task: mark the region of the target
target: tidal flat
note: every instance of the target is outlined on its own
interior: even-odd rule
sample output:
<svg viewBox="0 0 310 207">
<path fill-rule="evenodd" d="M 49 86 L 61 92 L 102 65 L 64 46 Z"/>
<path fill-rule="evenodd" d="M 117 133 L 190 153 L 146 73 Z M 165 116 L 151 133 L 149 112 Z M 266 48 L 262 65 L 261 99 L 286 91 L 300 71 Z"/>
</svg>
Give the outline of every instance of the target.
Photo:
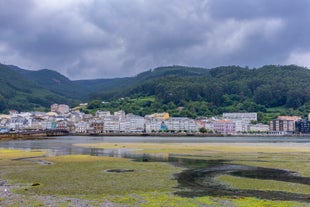
<svg viewBox="0 0 310 207">
<path fill-rule="evenodd" d="M 227 144 L 209 143 L 167 143 L 163 144 L 155 143 L 99 143 L 94 144 L 78 144 L 78 146 L 94 149 L 127 150 L 132 158 L 83 155 L 45 156 L 45 151 L 0 150 L 0 206 L 158 206 L 310 206 L 310 149 L 306 147 L 273 144 L 231 143 Z"/>
</svg>

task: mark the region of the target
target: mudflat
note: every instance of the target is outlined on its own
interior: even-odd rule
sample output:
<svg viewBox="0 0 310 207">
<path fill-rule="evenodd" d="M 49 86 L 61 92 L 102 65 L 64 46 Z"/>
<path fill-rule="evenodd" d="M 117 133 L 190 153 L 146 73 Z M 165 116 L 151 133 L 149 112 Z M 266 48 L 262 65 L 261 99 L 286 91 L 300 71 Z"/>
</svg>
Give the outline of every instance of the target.
<svg viewBox="0 0 310 207">
<path fill-rule="evenodd" d="M 300 144 L 274 143 L 169 143 L 97 143 L 95 144 L 76 144 L 80 146 L 97 149 L 127 150 L 133 158 L 81 155 L 70 155 L 51 157 L 44 157 L 45 151 L 30 151 L 0 150 L 0 206 L 18 205 L 37 206 L 131 206 L 310 206 L 310 151 L 309 147 Z"/>
</svg>

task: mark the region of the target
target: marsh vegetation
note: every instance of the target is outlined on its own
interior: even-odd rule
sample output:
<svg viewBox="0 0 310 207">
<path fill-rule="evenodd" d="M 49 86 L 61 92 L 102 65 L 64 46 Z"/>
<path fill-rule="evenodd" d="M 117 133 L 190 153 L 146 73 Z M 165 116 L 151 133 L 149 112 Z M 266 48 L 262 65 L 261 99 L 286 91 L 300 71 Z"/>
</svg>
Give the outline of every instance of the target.
<svg viewBox="0 0 310 207">
<path fill-rule="evenodd" d="M 310 149 L 306 147 L 271 144 L 227 144 L 189 143 L 177 144 L 168 143 L 164 144 L 144 143 L 97 143 L 95 144 L 79 144 L 79 147 L 91 148 L 94 154 L 106 156 L 76 155 L 71 155 L 44 157 L 45 151 L 0 150 L 0 180 L 5 181 L 1 183 L 0 190 L 8 188 L 13 199 L 8 200 L 4 192 L 0 192 L 0 206 L 18 206 L 22 205 L 33 206 L 82 206 L 87 204 L 91 206 L 244 206 L 310 206 Z M 122 157 L 110 157 L 106 154 L 97 153 L 102 149 L 119 150 L 124 150 L 129 153 Z"/>
</svg>

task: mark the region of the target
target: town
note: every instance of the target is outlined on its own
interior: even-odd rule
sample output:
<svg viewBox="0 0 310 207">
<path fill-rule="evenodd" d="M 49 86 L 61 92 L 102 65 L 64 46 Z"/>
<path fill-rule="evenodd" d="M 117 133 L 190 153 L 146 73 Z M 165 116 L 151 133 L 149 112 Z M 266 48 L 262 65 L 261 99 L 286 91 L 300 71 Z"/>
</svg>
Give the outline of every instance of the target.
<svg viewBox="0 0 310 207">
<path fill-rule="evenodd" d="M 174 134 L 184 134 L 239 135 L 289 135 L 310 134 L 310 113 L 307 121 L 298 116 L 280 116 L 276 119 L 270 121 L 269 125 L 257 123 L 257 113 L 253 112 L 249 113 L 225 113 L 221 116 L 206 118 L 191 119 L 186 117 L 170 117 L 168 113 L 156 113 L 148 115 L 144 117 L 133 114 L 127 114 L 123 111 L 119 111 L 112 113 L 109 111 L 97 111 L 95 115 L 90 114 L 86 114 L 77 110 L 70 109 L 68 105 L 62 104 L 52 104 L 49 112 L 19 112 L 12 110 L 7 114 L 0 114 L 0 133 L 11 133 L 43 131 L 51 130 L 65 131 L 72 134 L 89 135 L 114 134 L 130 134 L 128 135 L 141 134 L 165 133 Z"/>
</svg>

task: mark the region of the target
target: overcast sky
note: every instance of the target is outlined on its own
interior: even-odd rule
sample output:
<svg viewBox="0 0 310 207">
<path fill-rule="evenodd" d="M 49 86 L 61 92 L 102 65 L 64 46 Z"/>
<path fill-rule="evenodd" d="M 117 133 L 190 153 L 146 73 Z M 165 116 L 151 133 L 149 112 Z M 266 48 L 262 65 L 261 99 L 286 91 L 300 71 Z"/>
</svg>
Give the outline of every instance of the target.
<svg viewBox="0 0 310 207">
<path fill-rule="evenodd" d="M 176 65 L 195 66 L 209 68 L 226 65 L 235 65 L 257 67 L 268 64 L 296 64 L 302 66 L 310 67 L 310 0 L 159 0 L 0 0 L 0 62 L 19 66 L 26 69 L 36 70 L 46 68 L 55 70 L 65 75 L 71 79 L 88 79 L 133 76 L 143 71 L 160 66 Z"/>
</svg>

